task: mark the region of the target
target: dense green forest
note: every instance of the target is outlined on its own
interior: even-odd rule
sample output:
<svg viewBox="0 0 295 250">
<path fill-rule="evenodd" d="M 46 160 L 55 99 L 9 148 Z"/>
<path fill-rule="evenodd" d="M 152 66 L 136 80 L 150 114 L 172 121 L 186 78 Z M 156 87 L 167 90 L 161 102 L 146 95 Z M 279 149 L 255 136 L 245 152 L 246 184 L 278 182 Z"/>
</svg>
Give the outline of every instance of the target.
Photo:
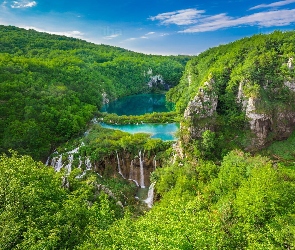
<svg viewBox="0 0 295 250">
<path fill-rule="evenodd" d="M 294 126 L 286 117 L 294 118 L 294 68 L 292 60 L 295 54 L 295 32 L 277 32 L 267 35 L 258 35 L 205 51 L 188 62 L 179 84 L 172 81 L 168 83 L 175 86 L 167 94 L 169 100 L 175 103 L 176 112 L 167 113 L 161 118 L 154 114 L 137 117 L 121 117 L 111 114 L 101 114 L 96 112 L 103 102 L 104 92 L 111 99 L 122 95 L 141 92 L 143 85 L 149 92 L 157 88 L 148 89 L 148 81 L 138 81 L 131 92 L 124 92 L 124 85 L 129 87 L 127 77 L 136 63 L 166 65 L 167 62 L 183 66 L 187 57 L 168 57 L 148 56 L 103 45 L 99 46 L 74 39 L 56 36 L 10 27 L 1 27 L 2 33 L 9 32 L 9 36 L 4 36 L 0 57 L 3 62 L 0 69 L 1 83 L 1 126 L 3 137 L 1 143 L 2 151 L 8 151 L 0 157 L 0 249 L 151 249 L 155 250 L 162 249 L 295 249 L 295 137 Z M 83 176 L 84 165 L 69 172 L 64 168 L 59 172 L 37 161 L 54 146 L 61 153 L 80 147 L 75 156 L 74 161 L 86 156 L 97 162 L 103 159 L 116 159 L 116 154 L 130 154 L 136 158 L 139 150 L 161 158 L 161 165 L 150 175 L 151 183 L 155 184 L 154 206 L 150 211 L 138 200 L 134 198 L 137 187 L 129 181 L 122 179 L 119 174 L 106 171 L 101 175 L 94 171 L 89 171 Z M 98 114 L 100 119 L 108 119 L 123 123 L 130 119 L 134 120 L 175 119 L 181 122 L 179 140 L 174 143 L 150 139 L 144 134 L 131 135 L 118 131 L 106 130 L 94 124 L 84 137 L 73 139 L 87 124 L 94 114 Z M 260 118 L 258 125 L 271 131 L 264 140 L 265 144 L 252 150 L 249 146 L 253 138 L 251 122 L 256 117 Z M 63 58 L 80 64 L 71 65 L 79 68 L 78 75 L 67 72 L 71 68 L 67 63 L 57 66 L 48 63 L 61 63 Z M 77 53 L 88 46 L 89 52 L 93 50 L 93 58 Z M 33 49 L 22 46 L 31 36 L 40 40 L 31 39 Z M 282 137 L 276 137 L 278 126 L 287 128 Z M 266 123 L 267 118 L 275 121 L 279 117 L 284 123 Z M 36 46 L 48 42 L 52 46 L 46 49 Z M 97 61 L 100 51 L 105 51 L 102 61 Z M 254 99 L 251 111 L 247 106 Z M 116 70 L 125 74 L 126 78 L 120 76 Z M 6 149 L 17 148 L 19 153 Z M 117 63 L 118 58 L 127 64 Z M 197 128 L 203 133 L 194 134 Z M 255 116 L 249 116 L 253 111 L 255 106 Z M 203 109 L 199 112 L 200 102 Z M 52 57 L 47 59 L 53 50 Z"/>
<path fill-rule="evenodd" d="M 286 139 L 290 134 L 285 135 L 286 128 L 292 131 L 294 126 L 293 122 L 287 117 L 293 117 L 295 109 L 294 101 L 295 95 L 293 87 L 295 74 L 293 59 L 295 55 L 295 31 L 285 32 L 277 31 L 268 35 L 259 34 L 249 38 L 245 38 L 228 44 L 209 49 L 189 61 L 179 85 L 171 89 L 167 94 L 168 99 L 175 103 L 176 110 L 182 117 L 183 124 L 182 137 L 185 141 L 198 144 L 193 146 L 205 149 L 201 142 L 211 140 L 211 145 L 206 145 L 208 158 L 221 157 L 231 150 L 237 148 L 243 149 L 250 148 L 256 151 L 275 140 Z M 260 136 L 264 138 L 256 141 L 255 145 L 251 145 L 252 135 L 250 130 L 249 119 L 257 131 L 261 126 L 265 128 L 266 132 L 260 130 Z M 194 128 L 194 133 L 189 133 L 190 128 Z M 252 118 L 257 117 L 257 122 Z M 204 113 L 210 113 L 209 117 Z M 203 103 L 198 106 L 198 102 Z"/>
<path fill-rule="evenodd" d="M 103 104 L 122 96 L 140 93 L 165 90 L 176 85 L 181 77 L 185 65 L 189 57 L 185 56 L 162 56 L 146 55 L 107 45 L 97 45 L 80 40 L 63 36 L 52 35 L 31 30 L 26 30 L 10 26 L 0 26 L 0 151 L 5 152 L 11 148 L 16 149 L 19 153 L 32 155 L 35 160 L 44 159 L 60 144 L 78 135 L 86 130 L 86 126 Z"/>
</svg>

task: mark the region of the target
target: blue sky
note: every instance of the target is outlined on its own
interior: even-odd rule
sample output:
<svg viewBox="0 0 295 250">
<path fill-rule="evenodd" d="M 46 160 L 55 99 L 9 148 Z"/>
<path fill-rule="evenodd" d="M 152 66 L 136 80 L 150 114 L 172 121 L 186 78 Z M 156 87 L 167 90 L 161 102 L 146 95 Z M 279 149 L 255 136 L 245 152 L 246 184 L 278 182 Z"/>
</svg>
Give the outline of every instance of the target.
<svg viewBox="0 0 295 250">
<path fill-rule="evenodd" d="M 186 54 L 195 55 L 209 48 L 230 42 L 246 36 L 261 33 L 267 33 L 277 30 L 291 30 L 295 28 L 295 0 L 270 1 L 266 0 L 184 0 L 153 0 L 147 1 L 123 0 L 86 0 L 82 1 L 70 0 L 0 0 L 0 24 L 7 25 L 12 25 L 24 28 L 31 28 L 39 31 L 76 37 L 99 44 L 108 44 L 143 53 L 168 55 L 173 54 Z"/>
</svg>

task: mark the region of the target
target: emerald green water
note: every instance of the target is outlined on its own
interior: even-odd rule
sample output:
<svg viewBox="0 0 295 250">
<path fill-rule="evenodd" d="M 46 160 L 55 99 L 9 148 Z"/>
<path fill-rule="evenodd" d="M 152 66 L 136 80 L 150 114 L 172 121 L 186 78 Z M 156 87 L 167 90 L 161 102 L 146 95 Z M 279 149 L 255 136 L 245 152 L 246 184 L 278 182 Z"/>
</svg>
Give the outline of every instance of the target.
<svg viewBox="0 0 295 250">
<path fill-rule="evenodd" d="M 165 112 L 169 111 L 167 107 L 166 106 L 166 102 L 165 95 L 163 94 L 141 94 L 139 95 L 128 96 L 126 97 L 120 98 L 103 106 L 101 110 L 102 112 L 115 113 L 118 115 L 142 115 L 147 113 L 160 112 Z"/>
</svg>

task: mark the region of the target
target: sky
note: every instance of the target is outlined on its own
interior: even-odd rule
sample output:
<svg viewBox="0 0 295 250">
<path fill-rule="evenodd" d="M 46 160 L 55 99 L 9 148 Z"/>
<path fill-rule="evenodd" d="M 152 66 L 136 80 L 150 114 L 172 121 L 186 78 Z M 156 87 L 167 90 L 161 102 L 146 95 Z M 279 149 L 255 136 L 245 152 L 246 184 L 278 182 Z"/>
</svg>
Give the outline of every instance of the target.
<svg viewBox="0 0 295 250">
<path fill-rule="evenodd" d="M 263 0 L 154 0 L 145 1 L 125 0 L 27 0 L 0 0 L 0 24 L 17 26 L 18 27 L 67 36 L 74 37 L 98 44 L 107 44 L 138 52 L 149 54 L 174 55 L 196 55 L 209 48 L 228 43 L 247 36 L 262 33 L 269 33 L 275 30 L 287 31 L 295 29 L 295 0 L 283 0 L 279 1 Z"/>
</svg>

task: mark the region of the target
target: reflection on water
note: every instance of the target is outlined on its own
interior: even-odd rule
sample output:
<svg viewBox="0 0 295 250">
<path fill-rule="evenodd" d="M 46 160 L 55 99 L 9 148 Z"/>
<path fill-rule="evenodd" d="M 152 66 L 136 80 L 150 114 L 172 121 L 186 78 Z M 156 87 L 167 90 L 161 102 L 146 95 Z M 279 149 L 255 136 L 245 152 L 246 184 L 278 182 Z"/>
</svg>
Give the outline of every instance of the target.
<svg viewBox="0 0 295 250">
<path fill-rule="evenodd" d="M 115 113 L 118 115 L 140 115 L 148 113 L 159 112 L 167 112 L 169 111 L 167 107 L 166 106 L 166 102 L 165 95 L 163 94 L 139 94 L 141 95 L 137 95 L 129 96 L 117 99 L 117 100 L 103 106 L 101 110 L 102 112 Z"/>
</svg>

